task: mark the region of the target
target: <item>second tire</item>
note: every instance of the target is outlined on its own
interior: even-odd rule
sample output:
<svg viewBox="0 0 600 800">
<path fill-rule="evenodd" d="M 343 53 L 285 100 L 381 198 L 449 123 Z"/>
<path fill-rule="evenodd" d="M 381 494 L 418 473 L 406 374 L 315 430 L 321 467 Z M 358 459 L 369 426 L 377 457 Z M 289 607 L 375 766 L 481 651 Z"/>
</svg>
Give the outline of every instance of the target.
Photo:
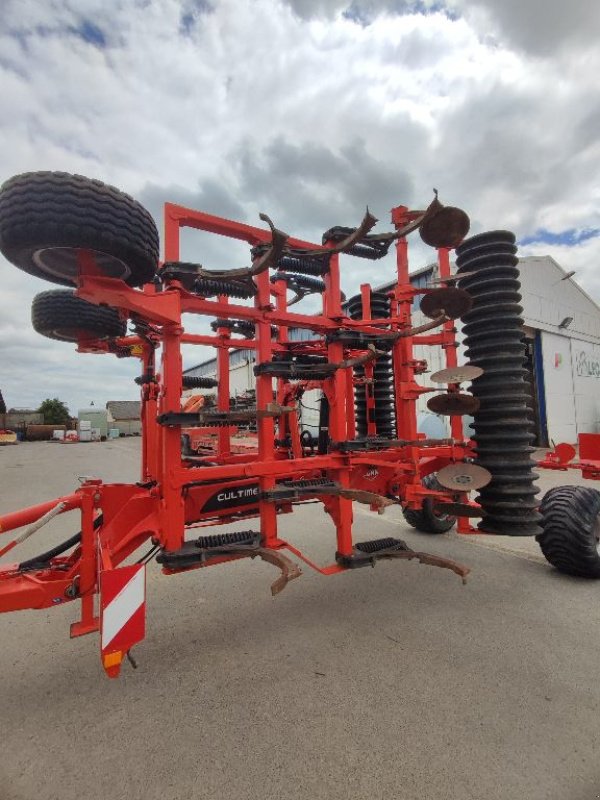
<svg viewBox="0 0 600 800">
<path fill-rule="evenodd" d="M 67 290 L 53 290 L 39 293 L 32 302 L 31 315 L 33 328 L 44 337 L 61 341 L 78 343 L 81 339 L 102 339 L 120 337 L 126 335 L 126 322 L 121 319 L 116 309 L 95 305 L 75 296 L 74 292 Z"/>
</svg>

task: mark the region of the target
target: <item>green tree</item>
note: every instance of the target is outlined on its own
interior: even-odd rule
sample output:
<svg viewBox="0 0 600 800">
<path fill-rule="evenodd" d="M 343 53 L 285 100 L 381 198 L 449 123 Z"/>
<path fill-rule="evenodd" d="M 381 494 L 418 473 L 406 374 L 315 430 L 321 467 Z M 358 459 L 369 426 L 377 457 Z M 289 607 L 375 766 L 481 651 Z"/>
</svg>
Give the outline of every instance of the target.
<svg viewBox="0 0 600 800">
<path fill-rule="evenodd" d="M 6 414 L 7 411 L 4 399 L 3 398 L 1 390 L 0 391 L 0 414 Z"/>
<path fill-rule="evenodd" d="M 45 424 L 55 424 L 60 425 L 68 423 L 70 416 L 67 406 L 57 398 L 51 399 L 48 398 L 43 401 L 38 409 L 38 413 L 43 414 Z"/>
</svg>

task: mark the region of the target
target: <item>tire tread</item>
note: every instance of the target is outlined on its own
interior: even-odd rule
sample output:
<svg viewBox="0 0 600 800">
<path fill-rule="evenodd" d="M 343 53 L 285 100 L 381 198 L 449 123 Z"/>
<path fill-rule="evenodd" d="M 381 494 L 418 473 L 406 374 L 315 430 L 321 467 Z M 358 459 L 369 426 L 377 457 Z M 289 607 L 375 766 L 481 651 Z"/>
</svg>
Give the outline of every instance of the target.
<svg viewBox="0 0 600 800">
<path fill-rule="evenodd" d="M 103 306 L 97 306 L 78 297 L 70 290 L 50 290 L 35 295 L 31 308 L 32 327 L 43 336 L 65 342 L 78 342 L 76 337 L 54 335 L 56 331 L 78 329 L 98 339 L 125 336 L 127 323 L 121 319 L 116 309 Z"/>
<path fill-rule="evenodd" d="M 600 557 L 595 536 L 594 527 L 600 511 L 600 492 L 592 487 L 567 485 L 553 488 L 547 492 L 542 501 L 540 509 L 542 516 L 542 533 L 538 535 L 537 540 L 546 559 L 559 571 L 579 577 L 600 578 Z"/>
<path fill-rule="evenodd" d="M 25 173 L 15 176 L 4 183 L 0 190 L 0 249 L 7 259 L 24 271 L 63 285 L 73 285 L 69 279 L 46 275 L 32 260 L 30 251 L 42 246 L 70 246 L 100 250 L 122 260 L 132 271 L 126 282 L 135 287 L 153 279 L 158 262 L 159 250 L 158 230 L 151 215 L 143 206 L 127 194 L 101 181 L 67 173 L 42 171 Z"/>
</svg>

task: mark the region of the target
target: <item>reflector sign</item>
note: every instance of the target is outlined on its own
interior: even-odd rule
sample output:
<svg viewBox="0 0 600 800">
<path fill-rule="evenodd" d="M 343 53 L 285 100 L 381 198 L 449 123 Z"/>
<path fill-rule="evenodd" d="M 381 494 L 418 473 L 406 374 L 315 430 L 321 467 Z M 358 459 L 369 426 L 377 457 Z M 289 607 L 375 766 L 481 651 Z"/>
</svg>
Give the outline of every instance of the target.
<svg viewBox="0 0 600 800">
<path fill-rule="evenodd" d="M 101 650 L 103 663 L 106 671 L 112 676 L 118 675 L 121 661 L 129 649 L 144 638 L 145 632 L 145 565 L 140 564 L 117 568 L 101 572 L 100 586 L 101 602 Z"/>
</svg>

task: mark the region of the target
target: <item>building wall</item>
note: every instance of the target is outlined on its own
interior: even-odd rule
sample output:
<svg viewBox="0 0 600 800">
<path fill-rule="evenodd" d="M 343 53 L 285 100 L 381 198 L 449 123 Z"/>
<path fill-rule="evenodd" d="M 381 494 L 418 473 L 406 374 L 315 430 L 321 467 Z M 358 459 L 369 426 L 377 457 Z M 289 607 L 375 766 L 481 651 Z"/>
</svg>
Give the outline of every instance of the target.
<svg viewBox="0 0 600 800">
<path fill-rule="evenodd" d="M 600 431 L 600 404 L 598 398 L 600 387 L 600 310 L 575 281 L 567 277 L 564 271 L 551 257 L 521 258 L 520 266 L 523 315 L 526 325 L 540 331 L 544 374 L 544 387 L 548 436 L 551 441 L 576 443 L 579 433 Z M 560 325 L 569 318 L 573 318 L 565 328 Z"/>
<path fill-rule="evenodd" d="M 234 397 L 239 395 L 250 389 L 254 389 L 256 384 L 256 379 L 253 372 L 253 368 L 255 364 L 254 355 L 251 351 L 245 351 L 245 355 L 244 359 L 230 367 L 230 396 Z M 216 377 L 216 368 L 213 377 Z"/>
<path fill-rule="evenodd" d="M 537 329 L 595 343 L 600 343 L 600 310 L 593 300 L 584 292 L 574 279 L 567 278 L 564 270 L 549 256 L 522 258 L 519 263 L 523 312 L 525 324 Z M 560 323 L 568 317 L 573 317 L 572 321 L 564 331 L 559 329 Z"/>
<path fill-rule="evenodd" d="M 575 410 L 571 354 L 571 343 L 568 337 L 546 332 L 541 335 L 545 391 L 546 414 L 549 440 L 556 442 L 575 442 L 577 438 L 577 430 Z"/>
<path fill-rule="evenodd" d="M 140 435 L 142 426 L 141 420 L 112 420 L 108 422 L 108 429 L 118 429 L 120 436 L 125 436 Z"/>
<path fill-rule="evenodd" d="M 21 430 L 25 425 L 36 424 L 44 424 L 44 415 L 37 412 L 24 412 L 18 411 L 4 414 L 0 414 L 0 428 L 11 430 Z"/>
<path fill-rule="evenodd" d="M 548 432 L 549 437 L 554 443 L 567 442 L 575 444 L 579 433 L 600 433 L 600 345 L 565 336 L 542 331 L 541 337 L 544 368 L 544 377 Z"/>
<path fill-rule="evenodd" d="M 600 433 L 600 344 L 592 344 L 575 339 L 571 339 L 571 357 L 575 395 L 575 410 L 578 433 Z"/>
<path fill-rule="evenodd" d="M 106 410 L 92 410 L 82 409 L 78 411 L 78 419 L 80 423 L 83 420 L 90 422 L 92 428 L 100 430 L 100 436 L 107 436 L 108 428 L 108 416 Z"/>
</svg>

